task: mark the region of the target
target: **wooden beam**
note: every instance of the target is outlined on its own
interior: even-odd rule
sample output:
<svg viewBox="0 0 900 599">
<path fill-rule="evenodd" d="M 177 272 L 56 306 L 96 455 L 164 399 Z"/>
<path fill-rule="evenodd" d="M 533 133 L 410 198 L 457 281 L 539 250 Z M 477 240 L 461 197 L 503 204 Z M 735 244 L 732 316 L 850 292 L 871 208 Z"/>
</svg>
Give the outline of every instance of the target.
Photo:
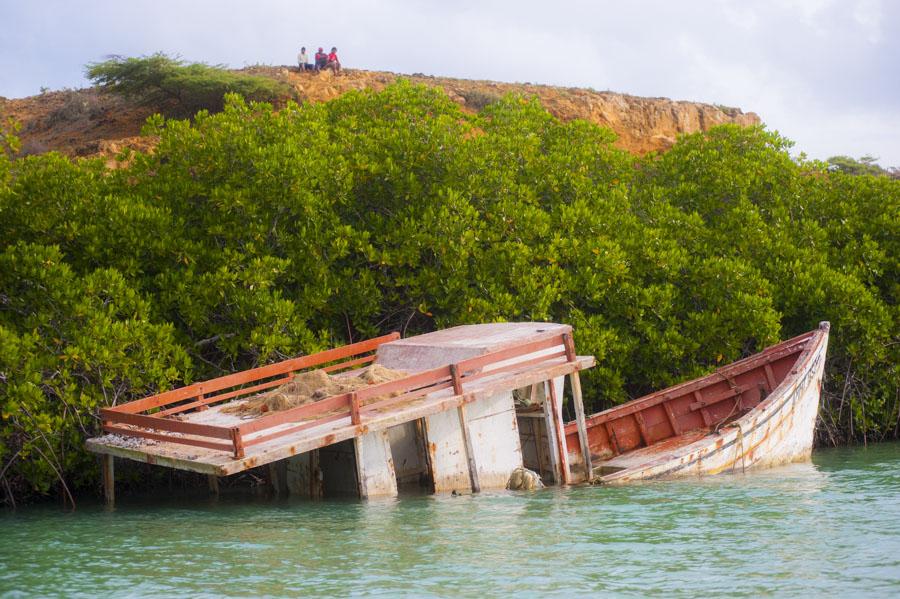
<svg viewBox="0 0 900 599">
<path fill-rule="evenodd" d="M 270 488 L 269 491 L 271 495 L 277 497 L 287 493 L 287 486 L 286 482 L 287 470 L 285 460 L 268 463 L 268 472 Z"/>
<path fill-rule="evenodd" d="M 114 456 L 107 454 L 101 455 L 101 470 L 105 504 L 107 508 L 113 508 L 115 504 L 115 485 L 114 462 Z"/>
<path fill-rule="evenodd" d="M 229 428 L 220 426 L 209 425 L 177 420 L 172 420 L 143 415 L 117 412 L 109 408 L 101 408 L 100 413 L 102 421 L 114 424 L 125 424 L 150 429 L 222 439 L 231 439 L 231 434 Z"/>
<path fill-rule="evenodd" d="M 471 489 L 474 494 L 481 490 L 471 435 L 466 417 L 465 404 L 460 404 L 457 409 L 460 428 L 464 443 L 465 448 Z"/>
<path fill-rule="evenodd" d="M 149 439 L 153 440 L 218 450 L 229 452 L 233 452 L 234 444 L 217 443 L 191 437 L 178 437 L 139 429 L 118 427 L 104 424 L 102 428 L 104 432 L 110 433 L 126 437 L 136 437 Z"/>
<path fill-rule="evenodd" d="M 322 368 L 324 372 L 330 373 L 344 370 L 374 361 L 375 357 L 375 353 L 364 357 L 338 363 Z"/>
<path fill-rule="evenodd" d="M 323 415 L 334 410 L 347 410 L 344 415 L 349 415 L 351 397 L 349 393 L 345 393 L 289 409 L 270 413 L 246 422 L 240 425 L 241 434 L 247 435 L 265 430 L 285 423 L 300 422 L 314 417 Z"/>
<path fill-rule="evenodd" d="M 612 449 L 615 455 L 622 454 L 618 444 L 614 429 L 613 428 L 612 421 L 603 422 Z"/>
<path fill-rule="evenodd" d="M 693 395 L 696 401 L 696 404 L 699 404 L 699 408 L 704 424 L 704 426 L 709 427 L 712 423 L 712 419 L 706 407 L 701 407 L 707 404 L 699 390 L 693 391 Z M 692 404 L 690 409 L 694 409 L 694 404 Z"/>
<path fill-rule="evenodd" d="M 675 436 L 681 435 L 683 431 L 671 406 L 669 402 L 663 402 L 662 405 L 666 414 L 673 432 Z"/>
<path fill-rule="evenodd" d="M 649 433 L 644 420 L 643 415 L 639 410 L 633 414 L 639 430 L 641 436 L 645 446 L 649 447 L 651 444 L 651 440 L 649 436 Z"/>
<path fill-rule="evenodd" d="M 773 370 L 770 364 L 766 363 L 764 367 L 765 372 L 767 381 L 769 386 L 768 393 L 772 393 L 777 386 L 777 382 L 775 378 Z"/>
<path fill-rule="evenodd" d="M 548 456 L 550 464 L 550 469 L 553 473 L 554 478 L 556 485 L 562 485 L 562 467 L 560 460 L 559 452 L 555 450 L 557 443 L 556 437 L 555 416 L 550 400 L 549 393 L 545 393 L 544 399 L 542 403 L 542 410 L 548 443 Z M 542 383 L 546 386 L 546 381 Z"/>
<path fill-rule="evenodd" d="M 541 421 L 536 419 L 530 419 L 526 422 L 529 422 L 534 439 L 535 445 L 536 455 L 538 463 L 538 474 L 542 475 L 544 468 L 543 449 L 541 436 Z"/>
<path fill-rule="evenodd" d="M 239 427 L 233 427 L 231 430 L 231 435 L 233 447 L 233 457 L 236 459 L 240 459 L 244 457 L 245 451 L 243 440 L 242 433 Z"/>
<path fill-rule="evenodd" d="M 210 404 L 219 403 L 225 400 L 251 394 L 287 383 L 293 379 L 293 374 L 282 378 L 272 380 L 264 383 L 227 392 L 209 396 L 202 394 L 198 395 L 197 400 L 189 403 L 177 405 L 177 406 L 156 412 L 151 416 L 161 418 L 171 415 L 184 412 L 196 407 L 200 410 L 208 408 Z"/>
<path fill-rule="evenodd" d="M 586 480 L 590 481 L 593 476 L 593 472 L 592 461 L 586 424 L 582 393 L 579 372 L 576 370 L 569 375 L 570 384 L 572 388 L 574 406 L 575 406 L 577 428 L 585 472 Z M 553 386 L 553 380 L 549 383 Z"/>
<path fill-rule="evenodd" d="M 560 484 L 565 485 L 569 484 L 568 462 L 564 442 L 564 434 L 559 407 L 559 402 L 554 383 L 552 379 L 547 381 L 549 389 L 550 404 L 552 411 L 552 420 L 556 435 L 557 453 L 558 451 L 561 477 Z"/>
</svg>

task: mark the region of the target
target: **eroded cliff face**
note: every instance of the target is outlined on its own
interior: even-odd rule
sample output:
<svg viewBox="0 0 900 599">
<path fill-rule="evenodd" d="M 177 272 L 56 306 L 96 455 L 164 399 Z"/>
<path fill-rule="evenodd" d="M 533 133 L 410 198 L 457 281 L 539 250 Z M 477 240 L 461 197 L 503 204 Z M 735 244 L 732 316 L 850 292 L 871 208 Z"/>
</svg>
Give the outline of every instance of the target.
<svg viewBox="0 0 900 599">
<path fill-rule="evenodd" d="M 508 93 L 515 93 L 537 97 L 548 111 L 562 120 L 583 119 L 611 129 L 618 135 L 617 146 L 638 155 L 668 149 L 680 134 L 702 131 L 723 123 L 734 123 L 745 126 L 761 123 L 758 115 L 733 108 L 658 98 L 647 98 L 587 89 L 455 79 L 416 75 L 408 76 L 385 72 L 346 70 L 339 77 L 329 73 L 300 73 L 284 67 L 254 67 L 246 70 L 285 81 L 291 85 L 300 99 L 309 102 L 327 101 L 351 90 L 373 89 L 379 90 L 401 78 L 442 89 L 466 110 L 477 110 L 485 104 Z M 24 154 L 56 150 L 72 156 L 104 155 L 112 156 L 124 147 L 146 150 L 153 148 L 154 140 L 138 136 L 143 122 L 154 111 L 151 107 L 139 106 L 95 89 L 54 91 L 22 99 L 0 99 L 0 119 L 11 117 L 22 125 L 18 135 L 22 141 Z"/>
<path fill-rule="evenodd" d="M 693 102 L 675 101 L 664 98 L 646 98 L 611 92 L 602 92 L 581 88 L 565 88 L 540 85 L 456 79 L 418 75 L 403 76 L 385 72 L 349 71 L 335 78 L 330 72 L 317 74 L 299 73 L 290 69 L 265 67 L 248 70 L 284 80 L 293 86 L 302 99 L 313 102 L 326 101 L 350 90 L 371 88 L 378 90 L 402 77 L 414 82 L 444 89 L 453 100 L 470 109 L 477 110 L 483 102 L 510 93 L 536 96 L 550 113 L 563 120 L 583 119 L 611 129 L 618 135 L 617 146 L 639 155 L 652 151 L 663 151 L 669 148 L 680 134 L 702 131 L 719 124 L 733 123 L 745 126 L 761 123 L 759 116 L 753 113 L 744 113 L 740 109 Z"/>
</svg>

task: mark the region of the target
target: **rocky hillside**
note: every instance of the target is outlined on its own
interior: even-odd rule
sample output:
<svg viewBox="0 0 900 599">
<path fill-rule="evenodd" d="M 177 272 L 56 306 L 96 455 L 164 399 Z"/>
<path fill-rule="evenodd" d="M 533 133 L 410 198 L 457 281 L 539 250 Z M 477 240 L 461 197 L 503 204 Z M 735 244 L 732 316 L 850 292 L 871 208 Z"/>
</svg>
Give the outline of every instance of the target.
<svg viewBox="0 0 900 599">
<path fill-rule="evenodd" d="M 250 67 L 246 71 L 282 80 L 291 85 L 301 100 L 312 102 L 326 101 L 351 90 L 372 89 L 379 90 L 403 76 L 413 82 L 441 88 L 455 101 L 472 110 L 477 110 L 500 96 L 512 92 L 538 97 L 547 110 L 562 120 L 584 119 L 612 129 L 619 137 L 617 146 L 637 154 L 669 149 L 679 134 L 700 131 L 721 123 L 755 124 L 761 122 L 757 115 L 734 108 L 659 98 L 646 98 L 588 89 L 443 78 L 417 74 L 409 76 L 385 72 L 347 70 L 338 77 L 326 72 L 317 74 L 303 73 L 284 67 Z M 22 125 L 19 135 L 23 144 L 23 153 L 31 154 L 57 150 L 72 156 L 113 155 L 124 146 L 146 150 L 153 146 L 153 140 L 138 136 L 143 122 L 154 111 L 151 107 L 139 106 L 95 89 L 48 92 L 22 99 L 0 99 L 0 116 L 5 122 L 10 116 Z"/>
</svg>

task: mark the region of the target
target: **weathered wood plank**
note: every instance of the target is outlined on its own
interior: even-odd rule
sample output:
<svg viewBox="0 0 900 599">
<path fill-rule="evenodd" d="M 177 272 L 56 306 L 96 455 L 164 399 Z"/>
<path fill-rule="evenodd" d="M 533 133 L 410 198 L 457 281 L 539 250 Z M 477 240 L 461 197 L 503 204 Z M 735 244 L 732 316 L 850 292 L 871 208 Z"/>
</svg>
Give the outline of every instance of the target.
<svg viewBox="0 0 900 599">
<path fill-rule="evenodd" d="M 683 433 L 683 429 L 678 422 L 677 418 L 669 401 L 667 401 L 662 403 L 663 408 L 669 421 L 669 423 L 673 431 L 674 435 L 680 435 Z"/>
<path fill-rule="evenodd" d="M 587 429 L 585 419 L 585 412 L 583 403 L 582 390 L 578 371 L 574 371 L 569 376 L 570 383 L 573 394 L 573 398 L 576 414 L 576 420 L 586 480 L 591 480 L 593 473 L 592 460 Z"/>
<path fill-rule="evenodd" d="M 472 492 L 476 493 L 481 491 L 478 472 L 471 434 L 466 416 L 466 409 L 465 404 L 461 404 L 457 409 L 458 419 L 466 454 L 466 458 L 471 488 Z"/>
<path fill-rule="evenodd" d="M 111 425 L 103 425 L 103 430 L 108 433 L 132 437 L 138 437 L 153 440 L 192 446 L 228 452 L 233 452 L 233 444 L 218 443 L 190 437 L 174 437 L 170 435 L 149 431 L 124 428 Z"/>
<path fill-rule="evenodd" d="M 568 458 L 565 446 L 564 435 L 560 412 L 560 406 L 554 382 L 552 379 L 548 381 L 550 404 L 553 417 L 553 424 L 556 434 L 557 452 L 559 456 L 561 478 L 558 482 L 563 485 L 569 485 L 570 475 L 568 468 Z"/>
<path fill-rule="evenodd" d="M 223 439 L 231 439 L 231 433 L 229 428 L 178 420 L 171 420 L 136 414 L 115 412 L 107 408 L 101 408 L 100 413 L 101 420 L 117 424 L 126 424 L 151 429 Z"/>
<path fill-rule="evenodd" d="M 105 504 L 109 509 L 115 506 L 115 476 L 114 455 L 103 455 L 101 458 L 101 472 Z"/>
</svg>

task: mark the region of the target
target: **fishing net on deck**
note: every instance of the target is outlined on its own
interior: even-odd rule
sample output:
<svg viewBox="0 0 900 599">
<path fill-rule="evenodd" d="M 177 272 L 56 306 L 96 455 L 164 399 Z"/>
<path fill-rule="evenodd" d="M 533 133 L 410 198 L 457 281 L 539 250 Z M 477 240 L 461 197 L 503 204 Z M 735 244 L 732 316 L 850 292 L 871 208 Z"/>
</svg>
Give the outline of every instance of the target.
<svg viewBox="0 0 900 599">
<path fill-rule="evenodd" d="M 252 417 L 301 406 L 333 396 L 359 390 L 367 386 L 396 380 L 407 376 L 406 372 L 387 368 L 378 364 L 373 364 L 352 375 L 341 374 L 333 376 L 320 369 L 296 374 L 292 380 L 270 391 L 224 407 L 223 412 L 246 417 Z M 372 403 L 381 397 L 371 398 L 367 403 Z M 345 411 L 341 409 L 330 413 Z"/>
</svg>

